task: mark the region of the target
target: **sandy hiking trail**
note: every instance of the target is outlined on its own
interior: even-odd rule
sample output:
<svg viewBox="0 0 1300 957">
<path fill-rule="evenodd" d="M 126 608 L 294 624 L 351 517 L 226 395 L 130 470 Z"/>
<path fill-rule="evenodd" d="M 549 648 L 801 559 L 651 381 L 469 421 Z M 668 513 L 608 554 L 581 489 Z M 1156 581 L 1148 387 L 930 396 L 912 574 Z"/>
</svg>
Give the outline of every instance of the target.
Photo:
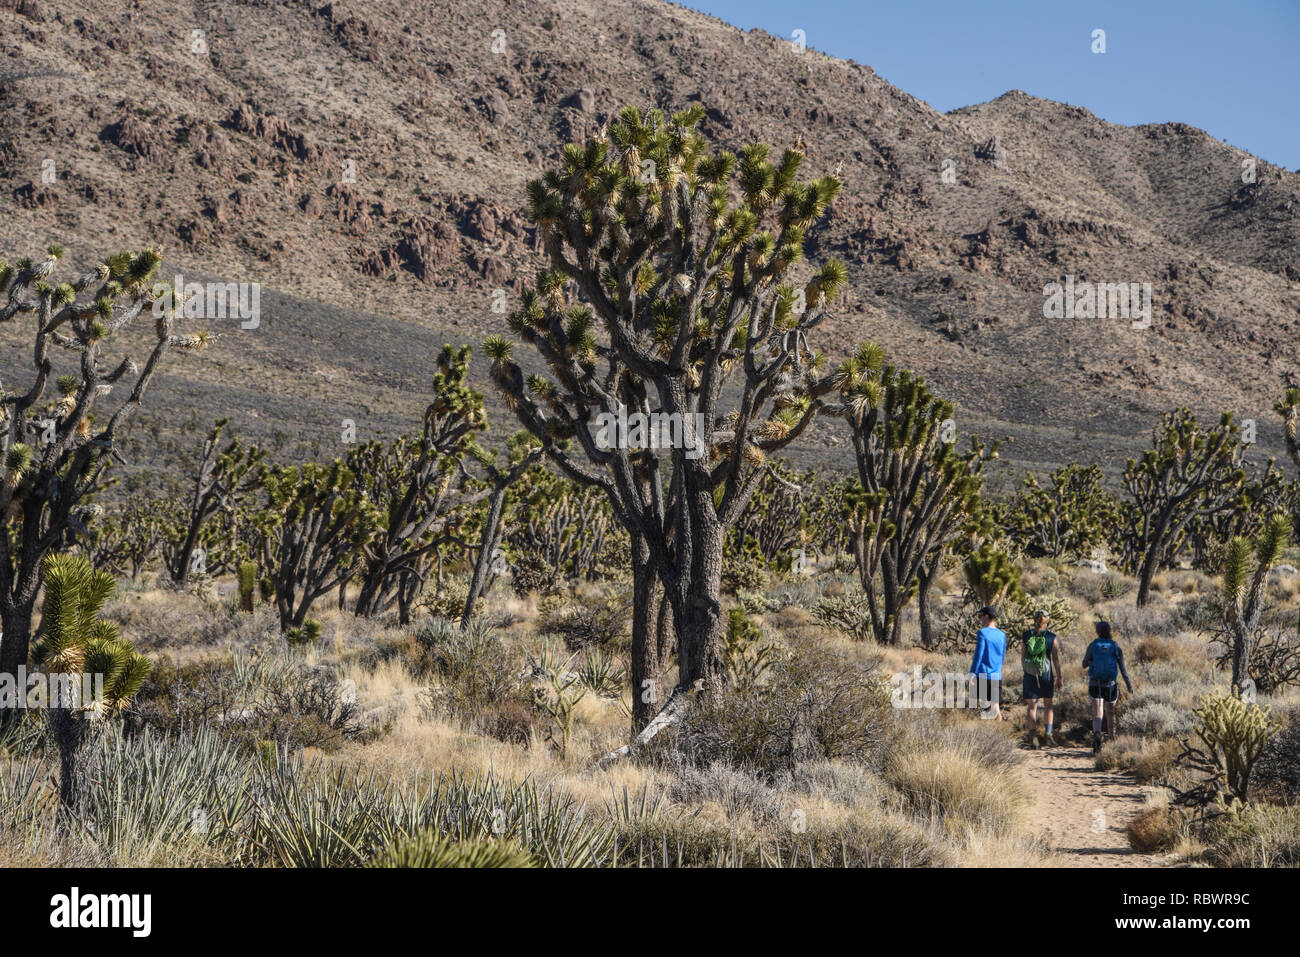
<svg viewBox="0 0 1300 957">
<path fill-rule="evenodd" d="M 1134 867 L 1161 866 L 1165 861 L 1165 855 L 1138 853 L 1131 848 L 1125 832 L 1126 825 L 1143 807 L 1145 790 L 1125 774 L 1097 770 L 1090 748 L 1064 744 L 1056 748 L 1024 751 L 1023 773 L 1035 802 L 1031 830 L 1044 834 L 1064 866 L 1093 867 Z"/>
</svg>

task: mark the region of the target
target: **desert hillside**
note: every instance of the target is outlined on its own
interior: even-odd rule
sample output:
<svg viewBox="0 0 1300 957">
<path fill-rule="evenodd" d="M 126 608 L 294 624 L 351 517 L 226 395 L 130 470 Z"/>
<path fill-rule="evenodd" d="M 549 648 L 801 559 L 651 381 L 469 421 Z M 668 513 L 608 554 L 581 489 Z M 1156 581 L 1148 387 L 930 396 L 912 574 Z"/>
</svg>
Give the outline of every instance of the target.
<svg viewBox="0 0 1300 957">
<path fill-rule="evenodd" d="M 758 139 L 781 147 L 805 139 L 810 173 L 840 169 L 845 188 L 810 243 L 813 260 L 837 255 L 848 263 L 852 287 L 818 344 L 834 356 L 869 337 L 957 401 L 961 427 L 1004 442 L 1003 462 L 1011 469 L 1096 459 L 1111 473 L 1141 443 L 1160 412 L 1180 404 L 1257 419 L 1266 451 L 1281 441 L 1271 406 L 1296 364 L 1300 269 L 1296 175 L 1258 161 L 1254 185 L 1242 184 L 1242 152 L 1178 122 L 1132 128 L 1109 125 L 1083 109 L 1010 92 L 992 102 L 941 114 L 877 77 L 869 65 L 839 60 L 669 4 L 639 0 L 409 5 L 395 1 L 215 3 L 0 1 L 0 248 L 11 261 L 61 241 L 73 262 L 90 264 L 118 247 L 163 242 L 166 274 L 260 282 L 264 315 L 256 330 L 226 324 L 213 348 L 168 364 L 158 399 L 143 411 L 147 426 L 170 441 L 193 444 L 177 430 L 225 415 L 265 443 L 328 452 L 345 417 L 367 435 L 393 435 L 418 415 L 434 352 L 444 339 L 474 343 L 505 326 L 493 292 L 517 293 L 542 263 L 523 213 L 524 187 L 566 142 L 586 136 L 623 104 L 708 107 L 702 130 L 730 148 Z M 1151 283 L 1150 328 L 1119 319 L 1044 319 L 1043 287 L 1070 275 L 1080 282 Z M 813 464 L 847 465 L 834 423 L 815 428 L 799 453 Z"/>
</svg>

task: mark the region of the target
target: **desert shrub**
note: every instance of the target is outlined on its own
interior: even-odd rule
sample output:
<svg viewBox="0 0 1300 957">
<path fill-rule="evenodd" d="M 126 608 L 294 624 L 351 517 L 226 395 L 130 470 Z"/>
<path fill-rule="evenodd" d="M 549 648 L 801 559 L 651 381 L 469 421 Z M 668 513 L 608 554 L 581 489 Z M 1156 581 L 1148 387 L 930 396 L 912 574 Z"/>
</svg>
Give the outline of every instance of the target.
<svg viewBox="0 0 1300 957">
<path fill-rule="evenodd" d="M 373 857 L 368 866 L 378 868 L 531 868 L 537 866 L 531 856 L 507 842 L 487 839 L 453 841 L 435 831 L 423 830 L 413 835 L 401 837 Z"/>
<path fill-rule="evenodd" d="M 415 658 L 407 663 L 415 675 L 433 677 L 437 685 L 426 690 L 422 700 L 428 712 L 457 719 L 493 737 L 506 741 L 525 742 L 535 722 L 535 712 L 531 695 L 520 679 L 520 667 L 511 664 L 511 657 L 502 644 L 497 631 L 481 619 L 470 620 L 464 628 L 445 619 L 432 619 L 415 633 Z"/>
<path fill-rule="evenodd" d="M 1250 676 L 1259 692 L 1266 694 L 1274 694 L 1288 687 L 1300 685 L 1300 635 L 1288 628 L 1269 628 L 1259 639 L 1253 651 L 1249 670 Z"/>
<path fill-rule="evenodd" d="M 1131 772 L 1139 784 L 1155 783 L 1164 780 L 1177 761 L 1181 751 L 1181 745 L 1173 738 L 1158 739 L 1136 738 L 1129 734 L 1123 734 L 1105 744 L 1096 759 L 1096 766 L 1099 770 Z"/>
<path fill-rule="evenodd" d="M 512 842 L 544 866 L 563 867 L 585 867 L 608 863 L 613 848 L 614 826 L 606 820 L 596 820 L 588 815 L 583 805 L 570 796 L 544 788 L 531 781 L 511 785 L 490 774 L 485 776 L 468 778 L 458 775 L 439 775 L 430 794 L 423 798 L 427 825 L 459 841 L 491 837 Z"/>
<path fill-rule="evenodd" d="M 804 576 L 784 583 L 772 590 L 766 599 L 770 606 L 768 610 L 778 611 L 792 606 L 810 610 L 818 599 L 819 595 L 813 583 Z"/>
<path fill-rule="evenodd" d="M 781 790 L 797 795 L 802 794 L 852 808 L 880 808 L 887 804 L 893 793 L 876 771 L 853 763 L 837 761 L 812 761 L 798 763 L 792 770 L 779 778 L 778 786 Z"/>
<path fill-rule="evenodd" d="M 762 862 L 757 842 L 752 834 L 678 811 L 666 812 L 660 810 L 655 813 L 620 822 L 611 863 L 617 866 L 641 868 L 706 868 L 756 866 Z"/>
<path fill-rule="evenodd" d="M 432 593 L 426 592 L 420 599 L 417 604 L 428 612 L 432 617 L 445 619 L 451 621 L 457 620 L 463 615 L 468 597 L 470 584 L 467 578 L 461 574 L 444 579 Z"/>
<path fill-rule="evenodd" d="M 815 602 L 812 608 L 814 618 L 826 627 L 840 631 L 855 641 L 867 641 L 873 637 L 873 628 L 867 598 L 862 593 L 844 595 L 840 597 L 825 597 Z"/>
<path fill-rule="evenodd" d="M 1175 606 L 1171 613 L 1170 620 L 1172 627 L 1176 630 L 1185 630 L 1201 633 L 1210 633 L 1222 620 L 1222 610 L 1221 599 L 1216 592 L 1197 595 Z"/>
<path fill-rule="evenodd" d="M 775 595 L 769 596 L 761 592 L 751 591 L 741 589 L 736 592 L 735 597 L 740 608 L 745 614 L 753 616 L 777 612 L 784 608 L 784 603 Z"/>
<path fill-rule="evenodd" d="M 570 797 L 559 795 L 532 782 L 510 785 L 490 774 L 484 777 L 438 776 L 429 789 L 402 789 L 370 773 L 340 765 L 305 765 L 301 758 L 278 752 L 262 767 L 254 787 L 259 795 L 259 812 L 253 836 L 262 862 L 297 867 L 360 866 L 407 837 L 426 831 L 442 835 L 451 842 L 495 840 L 513 844 L 540 864 L 551 866 L 590 866 L 607 862 L 612 844 L 613 826 L 587 820 L 583 806 Z"/>
<path fill-rule="evenodd" d="M 717 762 L 701 767 L 682 761 L 676 769 L 668 792 L 673 801 L 690 806 L 698 806 L 710 801 L 722 806 L 729 819 L 746 814 L 757 826 L 772 824 L 781 818 L 783 808 L 781 794 L 761 780 L 725 763 Z"/>
<path fill-rule="evenodd" d="M 127 714 L 129 727 L 149 727 L 159 732 L 192 733 L 206 727 L 246 749 L 255 750 L 264 740 L 292 748 L 311 747 L 332 750 L 364 733 L 357 719 L 355 692 L 326 665 L 312 666 L 296 655 L 274 654 L 255 656 L 237 654 L 230 658 L 178 666 L 168 659 L 159 660 Z"/>
<path fill-rule="evenodd" d="M 108 861 L 124 865 L 184 861 L 191 864 L 214 858 L 240 862 L 249 855 L 242 836 L 254 812 L 253 790 L 248 786 L 253 767 L 246 753 L 229 740 L 204 728 L 191 735 L 163 735 L 146 732 L 128 738 L 111 732 L 102 736 L 90 753 L 88 778 L 92 781 L 84 809 L 86 832 Z"/>
<path fill-rule="evenodd" d="M 579 650 L 594 646 L 609 649 L 626 649 L 630 644 L 630 631 L 632 616 L 631 592 L 621 591 L 604 597 L 584 596 L 580 599 L 568 600 L 553 598 L 543 600 L 539 608 L 537 623 L 539 632 L 557 636 L 572 650 Z"/>
<path fill-rule="evenodd" d="M 1139 636 L 1149 637 L 1154 636 L 1171 638 L 1176 636 L 1182 628 L 1177 622 L 1175 612 L 1163 606 L 1148 605 L 1139 607 L 1122 604 L 1112 609 L 1109 616 L 1113 631 L 1121 642 L 1132 642 Z"/>
<path fill-rule="evenodd" d="M 586 650 L 577 669 L 578 676 L 584 687 L 599 697 L 614 699 L 619 697 L 628 683 L 628 677 L 625 669 L 617 659 L 607 653 L 598 646 L 592 646 Z"/>
<path fill-rule="evenodd" d="M 675 735 L 675 744 L 692 763 L 705 766 L 719 761 L 768 776 L 793 767 L 798 761 L 837 758 L 868 763 L 876 761 L 888 742 L 892 720 L 888 686 L 879 675 L 814 646 L 776 660 L 766 681 L 747 689 L 730 689 L 716 701 L 705 699 L 686 713 Z"/>
<path fill-rule="evenodd" d="M 1141 705 L 1128 708 L 1124 715 L 1124 726 L 1126 731 L 1142 737 L 1169 737 L 1187 734 L 1192 730 L 1193 719 L 1190 712 L 1159 701 L 1149 701 Z"/>
<path fill-rule="evenodd" d="M 520 599 L 532 593 L 542 595 L 551 595 L 558 594 L 561 581 L 554 568 L 538 554 L 522 550 L 516 557 L 511 567 L 511 588 Z"/>
<path fill-rule="evenodd" d="M 1138 640 L 1134 650 L 1134 658 L 1137 663 L 1145 664 L 1157 661 L 1171 661 L 1179 656 L 1179 647 L 1173 639 L 1150 636 Z"/>
<path fill-rule="evenodd" d="M 1018 767 L 1024 758 L 1015 743 L 995 726 L 997 722 L 946 722 L 936 711 L 926 710 L 918 712 L 913 711 L 891 753 L 895 755 L 908 754 L 922 754 L 947 749 L 960 751 L 983 768 L 991 772 L 1008 771 Z M 969 663 L 967 658 L 959 667 Z"/>
<path fill-rule="evenodd" d="M 764 640 L 762 629 L 754 622 L 748 618 L 743 608 L 732 608 L 728 615 L 723 650 L 731 681 L 734 687 L 741 690 L 751 688 L 761 682 L 770 671 L 779 653 L 778 646 Z"/>
<path fill-rule="evenodd" d="M 1128 594 L 1134 588 L 1134 582 L 1130 579 L 1121 575 L 1107 574 L 1101 580 L 1100 594 L 1104 600 L 1113 600 L 1121 598 Z"/>
<path fill-rule="evenodd" d="M 755 591 L 767 585 L 769 578 L 767 564 L 758 542 L 751 537 L 746 537 L 740 547 L 735 547 L 736 543 L 734 535 L 730 541 L 731 546 L 724 552 L 722 564 L 722 584 L 725 590 L 734 594 L 740 590 Z"/>
<path fill-rule="evenodd" d="M 1170 850 L 1181 836 L 1183 825 L 1181 814 L 1167 804 L 1155 804 L 1144 809 L 1129 822 L 1125 829 L 1130 846 L 1140 853 L 1149 853 Z"/>
<path fill-rule="evenodd" d="M 952 866 L 954 862 L 949 848 L 923 827 L 901 815 L 855 816 L 847 819 L 822 822 L 819 816 L 808 816 L 805 831 L 791 826 L 799 809 L 791 810 L 791 822 L 785 824 L 771 845 L 760 841 L 760 853 L 767 866 L 800 867 L 882 867 L 886 868 Z"/>
<path fill-rule="evenodd" d="M 1300 803 L 1300 707 L 1293 707 L 1286 717 L 1284 727 L 1269 740 L 1259 758 L 1255 772 L 1255 781 L 1260 790 L 1275 796 L 1289 803 Z"/>
<path fill-rule="evenodd" d="M 1133 580 L 1121 574 L 1109 571 L 1100 573 L 1085 570 L 1081 570 L 1069 584 L 1069 589 L 1072 594 L 1095 606 L 1107 601 L 1111 601 L 1122 598 L 1131 592 L 1135 586 Z"/>
<path fill-rule="evenodd" d="M 164 649 L 206 647 L 218 647 L 223 651 L 259 647 L 278 636 L 280 631 L 274 605 L 259 605 L 251 614 L 238 612 L 236 603 L 205 603 L 198 596 L 168 591 L 149 596 L 143 601 L 139 595 L 123 594 L 106 605 L 103 617 L 117 624 L 123 634 L 131 634 L 133 645 L 148 652 Z"/>
<path fill-rule="evenodd" d="M 1210 842 L 1205 855 L 1208 862 L 1218 866 L 1234 868 L 1300 867 L 1300 806 L 1282 807 L 1234 802 L 1224 806 L 1224 813 L 1215 818 L 1209 829 Z"/>
</svg>

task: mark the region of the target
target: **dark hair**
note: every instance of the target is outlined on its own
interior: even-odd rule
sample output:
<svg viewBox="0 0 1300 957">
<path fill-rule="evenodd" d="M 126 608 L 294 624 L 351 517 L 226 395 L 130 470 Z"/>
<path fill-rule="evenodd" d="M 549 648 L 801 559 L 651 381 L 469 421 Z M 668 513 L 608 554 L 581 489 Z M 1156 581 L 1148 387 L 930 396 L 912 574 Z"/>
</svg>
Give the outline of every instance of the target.
<svg viewBox="0 0 1300 957">
<path fill-rule="evenodd" d="M 997 620 L 998 617 L 996 609 L 992 606 L 986 606 L 980 610 L 979 614 L 988 616 L 993 620 Z"/>
<path fill-rule="evenodd" d="M 1109 622 L 1103 621 L 1097 621 L 1095 624 L 1095 630 L 1098 637 L 1105 639 L 1111 639 L 1111 626 Z"/>
</svg>

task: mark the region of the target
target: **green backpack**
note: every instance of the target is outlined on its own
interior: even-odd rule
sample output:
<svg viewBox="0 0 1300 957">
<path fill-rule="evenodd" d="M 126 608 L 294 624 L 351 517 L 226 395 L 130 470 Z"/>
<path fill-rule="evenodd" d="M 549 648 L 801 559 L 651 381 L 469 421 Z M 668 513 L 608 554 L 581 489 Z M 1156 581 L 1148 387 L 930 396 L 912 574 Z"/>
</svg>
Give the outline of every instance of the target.
<svg viewBox="0 0 1300 957">
<path fill-rule="evenodd" d="M 1047 644 L 1047 632 L 1028 632 L 1025 637 L 1026 649 L 1024 660 L 1024 673 L 1033 676 L 1042 676 L 1050 672 L 1050 663 Z"/>
</svg>

